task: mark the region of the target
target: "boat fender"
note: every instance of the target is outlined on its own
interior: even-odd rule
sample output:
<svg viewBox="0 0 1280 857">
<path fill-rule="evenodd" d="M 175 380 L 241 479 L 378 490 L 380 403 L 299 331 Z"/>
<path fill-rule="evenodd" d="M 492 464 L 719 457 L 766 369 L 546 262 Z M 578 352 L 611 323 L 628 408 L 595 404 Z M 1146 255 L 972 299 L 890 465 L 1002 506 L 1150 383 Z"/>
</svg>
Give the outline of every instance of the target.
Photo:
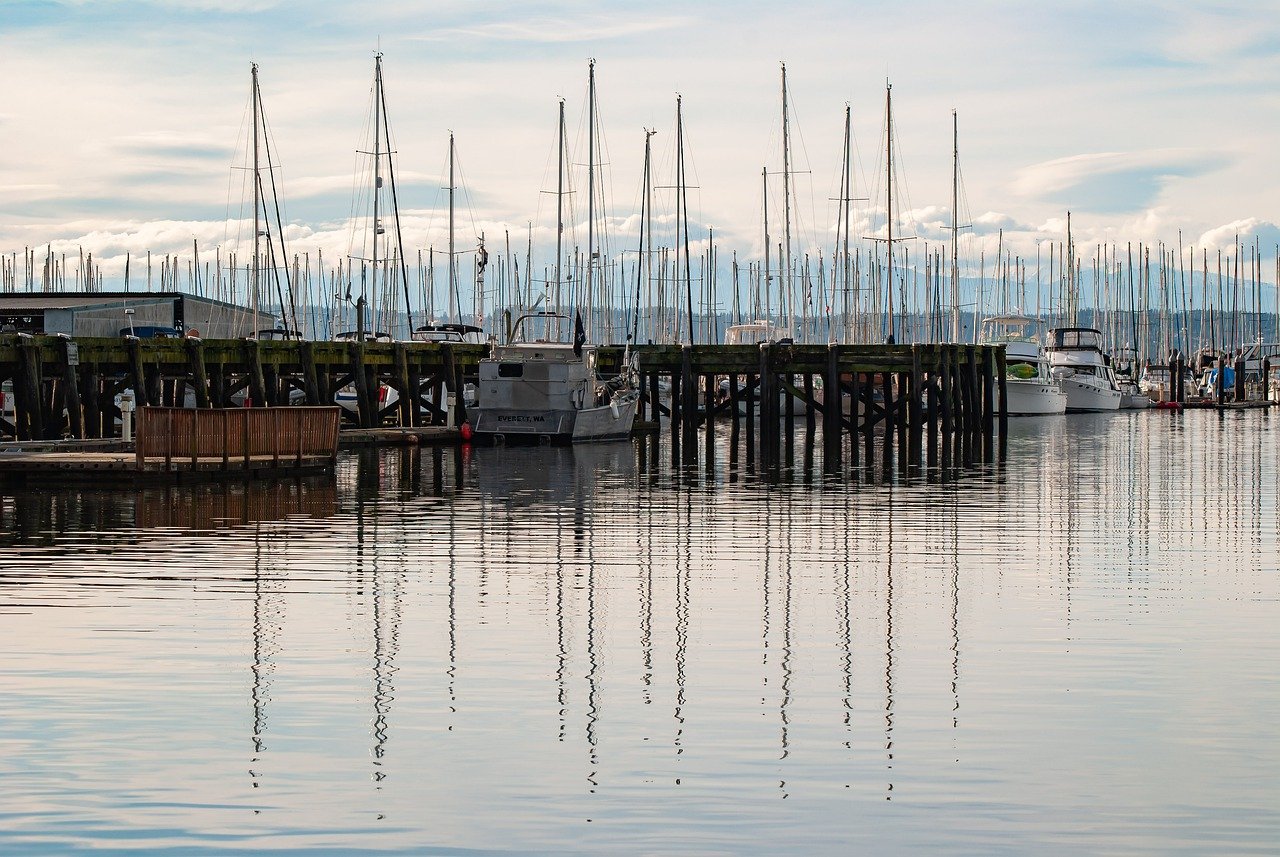
<svg viewBox="0 0 1280 857">
<path fill-rule="evenodd" d="M 464 443 L 469 443 L 473 437 L 473 432 L 469 422 L 463 422 L 460 428 L 460 436 Z"/>
<path fill-rule="evenodd" d="M 619 408 L 616 400 L 610 400 L 610 408 L 613 419 L 616 420 L 620 418 Z"/>
</svg>

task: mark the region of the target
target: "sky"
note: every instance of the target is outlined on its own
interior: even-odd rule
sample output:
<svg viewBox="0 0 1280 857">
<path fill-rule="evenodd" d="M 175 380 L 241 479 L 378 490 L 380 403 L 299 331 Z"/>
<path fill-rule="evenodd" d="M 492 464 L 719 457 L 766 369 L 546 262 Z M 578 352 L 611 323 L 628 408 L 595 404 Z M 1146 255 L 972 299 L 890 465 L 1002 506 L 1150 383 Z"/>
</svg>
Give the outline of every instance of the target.
<svg viewBox="0 0 1280 857">
<path fill-rule="evenodd" d="M 1143 241 L 1216 250 L 1255 236 L 1269 260 L 1279 242 L 1280 158 L 1280 3 L 950 2 L 537 2 L 282 2 L 235 0 L 0 2 L 0 251 L 22 257 L 24 247 L 93 253 L 107 283 L 122 277 L 125 255 L 211 253 L 243 245 L 250 67 L 257 62 L 291 253 L 360 254 L 367 230 L 366 156 L 375 52 L 381 52 L 406 253 L 446 244 L 447 139 L 455 134 L 458 168 L 457 243 L 471 249 L 482 231 L 491 250 L 533 242 L 535 266 L 549 264 L 554 242 L 558 100 L 564 98 L 572 174 L 570 241 L 586 244 L 586 95 L 588 60 L 595 58 L 603 163 L 601 232 L 606 256 L 637 247 L 645 129 L 652 129 L 655 238 L 671 244 L 677 92 L 681 96 L 694 245 L 712 228 L 721 259 L 759 260 L 763 252 L 762 169 L 768 169 L 772 242 L 782 234 L 781 64 L 788 75 L 795 253 L 830 254 L 834 250 L 846 103 L 850 106 L 855 162 L 853 237 L 884 233 L 885 83 L 892 83 L 899 232 L 937 247 L 951 221 L 953 109 L 957 113 L 965 266 L 1002 247 L 1034 260 L 1038 246 L 1063 240 L 1068 210 L 1078 246 Z"/>
</svg>

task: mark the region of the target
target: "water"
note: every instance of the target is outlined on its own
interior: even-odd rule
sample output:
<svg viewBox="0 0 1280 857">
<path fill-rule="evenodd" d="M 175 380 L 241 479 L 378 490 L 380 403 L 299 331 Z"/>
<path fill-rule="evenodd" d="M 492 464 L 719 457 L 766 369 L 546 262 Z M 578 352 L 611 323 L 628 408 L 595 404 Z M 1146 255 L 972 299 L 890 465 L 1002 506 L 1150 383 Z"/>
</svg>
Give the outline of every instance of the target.
<svg viewBox="0 0 1280 857">
<path fill-rule="evenodd" d="M 342 458 L 336 480 L 113 493 L 33 492 L 1 496 L 0 632 L 5 692 L 0 697 L 0 853 L 220 853 L 238 851 L 604 854 L 946 853 L 1275 853 L 1280 837 L 1280 649 L 1276 421 L 1260 413 L 1186 413 L 1013 420 L 1007 462 L 952 477 L 824 479 L 798 449 L 794 467 L 770 479 L 726 463 L 672 472 L 668 452 L 624 444 L 566 450 L 390 451 Z"/>
</svg>

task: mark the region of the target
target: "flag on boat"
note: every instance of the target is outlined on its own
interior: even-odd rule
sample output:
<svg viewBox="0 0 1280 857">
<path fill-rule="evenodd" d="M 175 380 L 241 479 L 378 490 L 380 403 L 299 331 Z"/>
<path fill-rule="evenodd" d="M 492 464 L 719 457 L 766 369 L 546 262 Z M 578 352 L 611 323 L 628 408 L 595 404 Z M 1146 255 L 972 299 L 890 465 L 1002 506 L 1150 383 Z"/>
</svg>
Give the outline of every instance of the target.
<svg viewBox="0 0 1280 857">
<path fill-rule="evenodd" d="M 573 345 L 573 349 L 575 356 L 581 356 L 583 346 L 586 341 L 586 336 L 583 321 L 581 317 L 580 310 L 575 315 L 575 329 Z"/>
</svg>

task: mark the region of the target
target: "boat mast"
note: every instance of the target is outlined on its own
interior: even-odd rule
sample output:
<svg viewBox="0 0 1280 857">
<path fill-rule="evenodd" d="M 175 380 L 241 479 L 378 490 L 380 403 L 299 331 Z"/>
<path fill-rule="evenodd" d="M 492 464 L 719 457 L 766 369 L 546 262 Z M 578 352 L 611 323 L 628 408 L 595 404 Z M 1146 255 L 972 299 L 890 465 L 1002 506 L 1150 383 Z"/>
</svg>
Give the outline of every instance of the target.
<svg viewBox="0 0 1280 857">
<path fill-rule="evenodd" d="M 763 199 L 764 257 L 764 286 L 766 313 L 767 316 L 770 303 L 769 294 L 771 275 L 771 263 L 770 246 L 771 238 L 769 230 L 767 167 L 762 167 Z"/>
<path fill-rule="evenodd" d="M 645 148 L 644 149 L 642 209 L 640 223 L 639 257 L 636 268 L 636 281 L 633 319 L 630 339 L 633 343 L 637 341 L 639 321 L 642 285 L 645 273 L 651 273 L 652 234 L 650 221 L 652 214 L 651 151 L 651 138 L 657 131 L 645 128 Z"/>
<path fill-rule="evenodd" d="M 460 323 L 460 297 L 457 286 L 455 252 L 455 141 L 454 134 L 450 130 L 449 139 L 449 154 L 448 217 L 448 248 L 447 252 L 448 266 L 447 282 L 449 291 L 450 317 L 452 322 Z"/>
<path fill-rule="evenodd" d="M 564 187 L 564 148 L 565 128 L 564 99 L 559 101 L 557 193 L 557 230 L 554 299 L 556 310 L 560 310 L 560 295 L 562 273 L 561 264 L 563 249 L 563 209 Z M 557 338 L 559 333 L 559 324 L 558 319 L 554 321 Z"/>
<path fill-rule="evenodd" d="M 594 186 L 595 170 L 595 90 L 594 59 L 589 59 L 588 120 L 588 221 L 587 225 L 588 237 L 588 249 L 586 279 L 587 324 L 589 338 L 594 294 L 594 267 L 596 258 L 594 229 L 595 209 L 595 190 Z"/>
<path fill-rule="evenodd" d="M 784 263 L 785 267 L 782 282 L 785 286 L 788 317 L 788 332 L 794 336 L 794 288 L 792 266 L 792 253 L 790 208 L 791 204 L 790 183 L 789 114 L 787 94 L 786 65 L 781 63 L 782 91 L 783 182 L 784 198 Z"/>
<path fill-rule="evenodd" d="M 260 95 L 258 83 L 258 65 L 254 62 L 251 66 L 252 88 L 251 98 L 253 119 L 253 150 L 252 154 L 253 170 L 254 214 L 253 262 L 251 270 L 251 305 L 253 313 L 255 335 L 260 326 L 259 313 L 259 279 L 260 275 L 259 240 L 261 231 L 260 214 L 262 206 L 260 178 L 259 150 L 260 144 Z"/>
<path fill-rule="evenodd" d="M 379 194 L 382 184 L 381 169 L 381 111 L 379 106 L 381 87 L 381 52 L 375 54 L 375 95 L 374 118 L 374 166 L 373 205 L 372 212 L 373 216 L 371 274 L 370 290 L 377 302 L 378 244 L 378 237 L 383 231 L 379 217 Z M 377 318 L 374 323 L 376 331 Z"/>
<path fill-rule="evenodd" d="M 951 247 L 951 292 L 952 314 L 952 342 L 960 342 L 960 306 L 958 260 L 958 188 L 959 184 L 958 163 L 958 123 L 957 112 L 953 108 L 953 161 Z"/>
<path fill-rule="evenodd" d="M 682 95 L 677 95 L 677 240 L 682 241 L 683 247 L 684 275 L 686 290 L 686 303 L 689 343 L 694 344 L 693 309 L 691 273 L 691 264 L 689 256 L 689 237 L 687 207 L 687 193 L 684 160 L 682 114 Z M 679 256 L 679 245 L 676 252 Z"/>
<path fill-rule="evenodd" d="M 398 199 L 394 174 L 389 123 L 386 116 L 385 90 L 382 83 L 381 64 L 381 56 L 380 52 L 377 56 L 377 93 L 378 101 L 377 108 L 381 111 L 383 118 L 382 126 L 388 159 L 388 177 L 390 185 L 399 261 L 398 272 L 401 278 L 406 303 L 404 308 L 411 338 L 414 328 L 409 283 L 402 231 L 398 211 Z"/>
<path fill-rule="evenodd" d="M 892 151 L 893 143 L 891 96 L 891 84 L 886 81 L 886 212 L 887 234 L 887 309 L 888 335 L 891 340 L 896 342 L 893 304 L 894 300 L 893 289 L 893 208 L 892 195 L 893 173 Z"/>
<path fill-rule="evenodd" d="M 850 205 L 852 201 L 851 142 L 851 106 L 846 102 L 844 138 L 843 174 L 842 179 L 843 190 L 841 203 L 843 224 L 842 236 L 842 283 L 844 290 L 842 305 L 845 311 L 844 327 L 849 325 L 848 301 L 850 292 L 850 257 L 849 253 L 850 229 Z"/>
</svg>

